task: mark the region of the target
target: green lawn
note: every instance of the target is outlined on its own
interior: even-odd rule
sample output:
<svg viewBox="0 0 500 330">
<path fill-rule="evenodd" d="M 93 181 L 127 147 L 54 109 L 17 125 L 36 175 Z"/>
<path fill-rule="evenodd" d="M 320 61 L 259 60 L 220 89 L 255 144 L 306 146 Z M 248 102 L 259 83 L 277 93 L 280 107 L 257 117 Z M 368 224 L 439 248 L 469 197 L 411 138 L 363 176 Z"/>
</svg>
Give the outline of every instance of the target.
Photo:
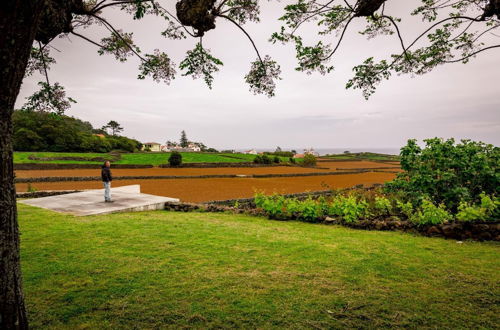
<svg viewBox="0 0 500 330">
<path fill-rule="evenodd" d="M 45 152 L 14 152 L 14 163 L 74 163 L 99 164 L 100 162 L 65 160 L 59 160 L 41 161 L 28 159 L 29 155 L 34 155 L 37 157 L 83 157 L 87 158 L 100 157 L 112 158 L 112 156 L 106 153 L 67 153 Z M 211 163 L 222 162 L 252 162 L 255 157 L 254 155 L 238 154 L 223 154 L 201 153 L 191 153 L 182 153 L 184 163 L 192 163 L 207 162 Z M 166 164 L 171 153 L 125 153 L 116 164 L 150 164 L 155 165 Z"/>
<path fill-rule="evenodd" d="M 78 163 L 101 163 L 99 162 L 82 161 L 68 160 L 56 160 L 46 161 L 32 160 L 28 158 L 31 154 L 38 158 L 55 157 L 84 157 L 90 159 L 96 157 L 103 157 L 111 159 L 112 155 L 105 153 L 69 153 L 47 152 L 14 152 L 14 163 L 69 163 L 73 164 Z"/>
<path fill-rule="evenodd" d="M 360 231 L 340 227 L 294 222 L 278 222 L 250 216 L 208 213 L 171 213 L 162 211 L 77 218 L 19 204 L 23 275 L 29 317 L 33 328 L 143 329 L 168 328 L 368 328 L 391 327 L 430 328 L 496 328 L 500 323 L 500 275 L 499 244 L 471 242 L 459 244 L 455 241 L 388 232 Z"/>
</svg>

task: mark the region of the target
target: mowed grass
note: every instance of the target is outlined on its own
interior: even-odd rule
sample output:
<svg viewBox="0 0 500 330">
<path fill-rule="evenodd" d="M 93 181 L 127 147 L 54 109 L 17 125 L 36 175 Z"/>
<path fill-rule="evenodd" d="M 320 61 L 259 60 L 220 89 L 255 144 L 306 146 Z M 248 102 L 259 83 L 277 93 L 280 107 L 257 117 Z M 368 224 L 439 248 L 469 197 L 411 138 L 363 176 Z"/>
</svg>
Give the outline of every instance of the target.
<svg viewBox="0 0 500 330">
<path fill-rule="evenodd" d="M 163 211 L 119 214 L 78 218 L 19 204 L 22 262 L 25 293 L 32 328 L 146 329 L 157 328 L 342 328 L 410 327 L 415 328 L 496 328 L 499 323 L 499 245 L 495 243 L 466 242 L 459 244 L 455 241 L 390 232 L 360 231 L 334 226 L 315 225 L 297 222 L 279 222 L 250 216 L 208 213 L 172 213 Z"/>
<path fill-rule="evenodd" d="M 207 213 L 172 213 L 163 211 L 119 214 L 78 218 L 19 204 L 22 262 L 25 293 L 32 328 L 89 329 L 220 328 L 369 328 L 390 327 L 431 328 L 497 328 L 500 323 L 499 245 L 495 243 L 466 242 L 459 244 L 455 241 L 390 232 L 360 231 L 334 226 L 317 225 L 297 222 L 279 222 L 251 216 Z"/>
<path fill-rule="evenodd" d="M 112 159 L 112 155 L 105 153 L 69 153 L 47 152 L 14 152 L 14 163 L 70 163 L 74 164 L 79 163 L 93 163 L 97 164 L 102 162 L 79 161 L 71 160 L 54 160 L 46 161 L 34 160 L 28 158 L 32 155 L 38 158 L 57 157 L 83 157 L 89 159 L 96 157 L 100 157 L 108 159 Z"/>
<path fill-rule="evenodd" d="M 112 155 L 105 153 L 67 153 L 45 152 L 14 152 L 14 163 L 47 163 L 96 164 L 100 164 L 101 162 L 82 160 L 50 160 L 46 161 L 34 160 L 27 158 L 31 155 L 38 157 L 81 157 L 89 159 L 96 157 L 102 157 L 108 159 L 112 159 Z M 252 162 L 256 155 L 238 154 L 204 153 L 187 152 L 182 154 L 184 163 L 196 163 L 205 162 L 209 163 L 228 162 Z M 154 165 L 167 164 L 171 153 L 123 153 L 119 161 L 113 162 L 117 164 L 139 164 Z"/>
</svg>

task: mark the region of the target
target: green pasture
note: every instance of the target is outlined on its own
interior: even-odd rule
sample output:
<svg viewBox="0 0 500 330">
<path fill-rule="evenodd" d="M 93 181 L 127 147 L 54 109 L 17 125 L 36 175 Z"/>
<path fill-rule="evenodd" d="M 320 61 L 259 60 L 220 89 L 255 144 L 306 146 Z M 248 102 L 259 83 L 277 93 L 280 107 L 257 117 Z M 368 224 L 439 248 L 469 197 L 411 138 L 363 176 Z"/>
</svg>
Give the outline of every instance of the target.
<svg viewBox="0 0 500 330">
<path fill-rule="evenodd" d="M 162 211 L 83 217 L 75 217 L 18 204 L 21 236 L 21 254 L 25 294 L 32 329 L 80 329 L 237 328 L 282 329 L 313 328 L 317 329 L 360 328 L 427 328 L 440 329 L 471 328 L 494 329 L 500 324 L 500 264 L 498 243 L 459 242 L 437 238 L 429 238 L 394 232 L 362 231 L 335 226 L 329 226 L 290 221 L 282 222 L 242 215 L 206 213 L 174 213 Z"/>
</svg>

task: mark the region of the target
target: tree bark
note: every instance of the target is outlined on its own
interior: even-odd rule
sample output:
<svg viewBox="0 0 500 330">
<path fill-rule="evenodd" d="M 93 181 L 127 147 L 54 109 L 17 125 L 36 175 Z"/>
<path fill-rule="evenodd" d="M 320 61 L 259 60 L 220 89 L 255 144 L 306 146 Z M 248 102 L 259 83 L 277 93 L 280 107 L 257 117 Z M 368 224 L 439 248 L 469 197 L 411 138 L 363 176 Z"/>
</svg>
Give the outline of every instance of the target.
<svg viewBox="0 0 500 330">
<path fill-rule="evenodd" d="M 12 133 L 12 115 L 17 97 L 19 92 L 43 7 L 43 0 L 0 0 L 0 7 L 0 329 L 28 329 L 28 324 L 24 302 L 21 277 L 19 232 L 18 228 L 13 166 Z"/>
</svg>

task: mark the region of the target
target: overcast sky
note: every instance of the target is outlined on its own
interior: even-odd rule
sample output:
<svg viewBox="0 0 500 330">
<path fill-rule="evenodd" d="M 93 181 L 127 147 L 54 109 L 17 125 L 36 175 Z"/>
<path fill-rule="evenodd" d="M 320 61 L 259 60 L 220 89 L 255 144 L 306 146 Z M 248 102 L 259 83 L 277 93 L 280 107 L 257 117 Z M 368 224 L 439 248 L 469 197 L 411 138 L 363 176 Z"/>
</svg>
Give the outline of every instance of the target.
<svg viewBox="0 0 500 330">
<path fill-rule="evenodd" d="M 262 95 L 253 95 L 243 80 L 256 56 L 244 35 L 231 23 L 218 20 L 216 29 L 208 32 L 202 43 L 224 62 L 210 91 L 202 81 L 179 75 L 169 86 L 149 80 L 136 80 L 138 61 L 134 57 L 125 63 L 119 63 L 111 56 L 98 56 L 96 47 L 74 36 L 55 40 L 52 45 L 61 52 L 51 51 L 57 62 L 50 71 L 51 82 L 58 82 L 66 87 L 67 94 L 78 101 L 67 113 L 100 127 L 110 120 L 117 120 L 125 129 L 123 134 L 143 142 L 177 140 L 183 128 L 191 140 L 204 142 L 208 146 L 219 148 L 273 148 L 278 145 L 284 148 L 312 147 L 319 148 L 399 148 L 410 138 L 449 137 L 474 139 L 500 146 L 500 118 L 499 49 L 484 53 L 466 65 L 458 64 L 443 66 L 426 75 L 413 78 L 407 76 L 395 77 L 381 84 L 375 94 L 367 102 L 358 90 L 345 90 L 345 83 L 352 75 L 352 67 L 371 56 L 381 59 L 398 50 L 399 44 L 396 36 L 385 36 L 370 40 L 358 34 L 355 24 L 348 32 L 344 43 L 332 62 L 336 69 L 327 76 L 316 74 L 308 75 L 294 71 L 295 61 L 292 46 L 272 45 L 267 41 L 271 33 L 279 29 L 280 24 L 277 20 L 286 2 L 276 3 L 263 1 L 261 23 L 247 25 L 247 30 L 253 36 L 262 54 L 270 54 L 281 65 L 283 80 L 279 82 L 276 97 L 270 99 Z M 182 60 L 185 51 L 194 47 L 196 40 L 170 41 L 161 36 L 162 22 L 154 17 L 136 22 L 114 9 L 104 14 L 113 24 L 127 32 L 134 32 L 134 38 L 145 54 L 156 48 L 166 51 L 177 64 Z M 403 18 L 419 1 L 389 1 L 386 12 Z M 17 104 L 19 108 L 35 88 L 41 76 L 35 75 L 25 79 Z M 407 41 L 422 31 L 422 24 L 413 18 L 400 26 Z M 96 41 L 106 35 L 102 27 L 93 27 L 79 32 Z M 317 40 L 313 30 L 304 30 L 310 41 Z M 335 35 L 325 38 L 335 43 Z"/>
</svg>

